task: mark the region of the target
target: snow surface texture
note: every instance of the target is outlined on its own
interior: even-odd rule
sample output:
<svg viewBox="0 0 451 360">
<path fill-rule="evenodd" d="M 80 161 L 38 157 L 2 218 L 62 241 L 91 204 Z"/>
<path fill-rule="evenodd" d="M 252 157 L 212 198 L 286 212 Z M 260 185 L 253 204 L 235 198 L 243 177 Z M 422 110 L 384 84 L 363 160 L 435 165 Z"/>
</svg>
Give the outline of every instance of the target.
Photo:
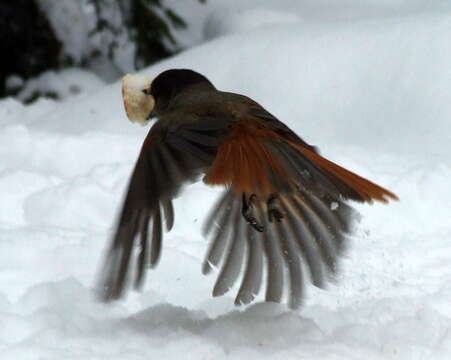
<svg viewBox="0 0 451 360">
<path fill-rule="evenodd" d="M 308 1 L 300 1 L 299 9 L 290 16 L 255 9 L 236 18 L 229 7 L 230 21 L 241 29 L 227 36 L 225 19 L 214 26 L 215 1 L 204 23 L 217 38 L 144 71 L 151 76 L 172 67 L 192 68 L 205 74 L 221 89 L 244 93 L 257 100 L 311 143 L 319 146 L 324 155 L 394 191 L 402 201 L 388 205 L 358 206 L 363 218 L 354 237 L 337 282 L 326 291 L 311 288 L 304 310 L 291 312 L 281 305 L 258 303 L 241 310 L 233 307 L 233 297 L 210 298 L 214 277 L 202 277 L 200 267 L 207 245 L 200 235 L 201 221 L 220 190 L 193 184 L 176 202 L 176 227 L 165 237 L 162 262 L 149 274 L 144 293 L 131 293 L 126 300 L 106 306 L 96 302 L 91 291 L 126 183 L 147 129 L 128 123 L 122 105 L 119 83 L 60 102 L 41 100 L 27 107 L 12 98 L 0 102 L 0 277 L 0 356 L 1 360 L 46 359 L 238 359 L 449 359 L 451 355 L 451 145 L 451 69 L 448 62 L 451 57 L 451 13 L 443 7 L 421 9 L 416 2 L 395 1 L 390 11 L 389 1 L 357 1 L 353 11 L 351 0 L 341 15 L 324 0 L 322 13 Z M 295 16 L 302 16 L 302 12 L 324 14 L 308 21 L 293 22 Z M 261 16 L 258 27 L 249 28 L 249 18 Z"/>
<path fill-rule="evenodd" d="M 22 88 L 17 95 L 16 98 L 24 102 L 33 99 L 34 96 L 41 95 L 52 98 L 57 98 L 61 100 L 69 99 L 79 94 L 85 94 L 100 89 L 105 83 L 91 72 L 76 68 L 68 68 L 60 71 L 47 71 L 36 77 L 25 81 L 21 78 L 15 75 L 10 76 L 7 80 L 7 87 L 11 90 L 18 88 Z"/>
</svg>

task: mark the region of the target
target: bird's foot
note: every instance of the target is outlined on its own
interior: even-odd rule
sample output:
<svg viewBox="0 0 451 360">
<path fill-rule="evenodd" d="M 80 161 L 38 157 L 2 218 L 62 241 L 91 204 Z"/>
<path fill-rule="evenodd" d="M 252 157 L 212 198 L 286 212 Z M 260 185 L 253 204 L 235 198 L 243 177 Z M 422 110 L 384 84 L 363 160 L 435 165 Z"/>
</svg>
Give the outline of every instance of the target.
<svg viewBox="0 0 451 360">
<path fill-rule="evenodd" d="M 280 222 L 284 217 L 283 213 L 278 209 L 276 201 L 278 200 L 278 195 L 274 194 L 273 194 L 268 198 L 267 202 L 267 206 L 268 218 L 269 222 L 273 222 L 274 219 L 278 222 Z"/>
<path fill-rule="evenodd" d="M 253 202 L 256 198 L 256 194 L 251 194 L 247 200 L 246 197 L 245 193 L 243 193 L 242 198 L 242 214 L 247 223 L 251 225 L 254 229 L 260 232 L 263 232 L 264 228 L 264 226 L 259 224 L 256 218 L 253 213 Z"/>
</svg>

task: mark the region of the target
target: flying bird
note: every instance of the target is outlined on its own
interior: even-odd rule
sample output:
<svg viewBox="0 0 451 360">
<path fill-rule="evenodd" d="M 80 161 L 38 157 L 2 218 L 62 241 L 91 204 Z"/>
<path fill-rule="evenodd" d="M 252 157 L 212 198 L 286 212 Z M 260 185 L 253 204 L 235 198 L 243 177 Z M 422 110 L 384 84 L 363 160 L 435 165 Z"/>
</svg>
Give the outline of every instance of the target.
<svg viewBox="0 0 451 360">
<path fill-rule="evenodd" d="M 160 258 L 164 228 L 169 232 L 174 224 L 173 201 L 184 185 L 201 179 L 208 186 L 222 186 L 226 189 L 206 218 L 203 229 L 204 235 L 210 238 L 210 245 L 201 270 L 205 275 L 218 267 L 217 277 L 212 296 L 224 295 L 239 281 L 235 304 L 249 304 L 264 287 L 266 301 L 285 302 L 292 308 L 301 307 L 307 283 L 323 288 L 337 271 L 337 262 L 346 246 L 346 239 L 351 232 L 355 213 L 349 202 L 386 202 L 390 199 L 399 200 L 395 194 L 321 156 L 317 148 L 307 143 L 259 104 L 246 96 L 218 90 L 205 76 L 191 70 L 173 69 L 162 72 L 151 82 L 138 75 L 127 75 L 123 82 L 123 96 L 127 115 L 131 121 L 144 123 L 157 117 L 143 144 L 129 183 L 124 202 L 101 273 L 100 297 L 105 301 L 120 298 L 131 285 L 138 289 L 142 287 L 146 270 L 156 266 Z"/>
</svg>

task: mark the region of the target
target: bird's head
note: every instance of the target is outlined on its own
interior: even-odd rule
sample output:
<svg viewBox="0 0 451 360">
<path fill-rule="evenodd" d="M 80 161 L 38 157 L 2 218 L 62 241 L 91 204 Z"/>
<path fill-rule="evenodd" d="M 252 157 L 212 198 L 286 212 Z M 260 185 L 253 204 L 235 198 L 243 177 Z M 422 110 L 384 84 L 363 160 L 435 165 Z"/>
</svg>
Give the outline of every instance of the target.
<svg viewBox="0 0 451 360">
<path fill-rule="evenodd" d="M 127 116 L 131 122 L 137 122 L 145 125 L 152 117 L 160 115 L 170 108 L 176 98 L 178 99 L 183 96 L 185 92 L 196 86 L 202 86 L 211 89 L 215 89 L 212 83 L 204 76 L 194 71 L 185 69 L 172 69 L 160 73 L 153 81 L 145 75 L 137 74 L 128 74 L 123 77 L 122 82 L 122 95 Z"/>
</svg>

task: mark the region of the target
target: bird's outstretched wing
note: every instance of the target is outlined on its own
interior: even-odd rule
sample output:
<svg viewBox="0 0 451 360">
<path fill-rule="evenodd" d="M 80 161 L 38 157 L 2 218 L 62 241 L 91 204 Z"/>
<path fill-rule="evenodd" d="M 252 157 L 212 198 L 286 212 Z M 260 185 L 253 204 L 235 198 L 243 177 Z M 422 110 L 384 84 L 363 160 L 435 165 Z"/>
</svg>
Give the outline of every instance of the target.
<svg viewBox="0 0 451 360">
<path fill-rule="evenodd" d="M 100 274 L 99 294 L 101 299 L 105 301 L 119 298 L 132 279 L 137 289 L 142 285 L 146 268 L 155 266 L 160 258 L 164 218 L 167 231 L 171 230 L 174 222 L 174 215 L 172 200 L 177 194 L 183 184 L 195 180 L 213 160 L 225 123 L 212 118 L 205 117 L 199 121 L 172 125 L 170 119 L 160 120 L 153 126 L 144 142 L 129 183 L 122 209 L 118 218 L 114 235 Z M 136 242 L 140 244 L 136 255 Z"/>
<path fill-rule="evenodd" d="M 266 301 L 281 302 L 286 297 L 291 308 L 298 308 L 302 303 L 306 283 L 310 282 L 319 287 L 323 287 L 327 279 L 336 272 L 338 259 L 344 248 L 354 220 L 358 217 L 354 210 L 347 204 L 347 200 L 370 202 L 374 200 L 386 202 L 388 198 L 397 199 L 393 193 L 355 174 L 320 156 L 314 147 L 307 144 L 288 128 L 256 104 L 252 104 L 249 113 L 234 124 L 232 131 L 219 147 L 217 155 L 204 180 L 208 184 L 228 184 L 229 189 L 212 210 L 204 226 L 204 233 L 212 239 L 203 267 L 203 273 L 208 273 L 215 267 L 219 267 L 219 274 L 213 292 L 214 296 L 224 295 L 241 277 L 241 284 L 235 300 L 236 304 L 246 304 L 252 301 L 259 292 L 266 278 Z M 244 218 L 245 207 L 251 209 L 251 217 Z M 241 194 L 249 200 L 250 204 L 246 204 Z M 257 225 L 249 225 L 249 218 Z"/>
</svg>

